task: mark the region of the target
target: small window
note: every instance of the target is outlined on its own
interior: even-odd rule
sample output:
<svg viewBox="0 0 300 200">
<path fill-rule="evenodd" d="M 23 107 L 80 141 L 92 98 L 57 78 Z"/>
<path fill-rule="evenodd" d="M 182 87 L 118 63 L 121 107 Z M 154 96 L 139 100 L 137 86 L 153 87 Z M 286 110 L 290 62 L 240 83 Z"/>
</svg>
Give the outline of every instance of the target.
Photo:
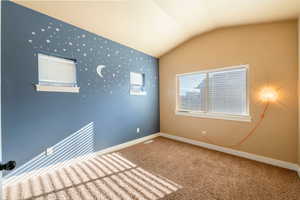
<svg viewBox="0 0 300 200">
<path fill-rule="evenodd" d="M 223 69 L 199 72 L 179 75 L 177 75 L 177 107 L 176 112 L 177 114 L 188 115 L 199 117 L 215 118 L 222 119 L 246 121 L 250 121 L 251 119 L 249 115 L 248 102 L 248 89 L 247 80 L 248 66 L 236 66 L 238 67 L 223 68 Z"/>
<path fill-rule="evenodd" d="M 130 72 L 130 94 L 133 95 L 146 95 L 145 86 L 145 75 L 141 73 Z"/>
<path fill-rule="evenodd" d="M 77 87 L 76 74 L 76 64 L 74 60 L 57 57 L 42 54 L 38 54 L 38 71 L 39 83 L 37 86 L 37 90 L 40 91 L 66 92 L 79 92 L 79 88 Z"/>
</svg>

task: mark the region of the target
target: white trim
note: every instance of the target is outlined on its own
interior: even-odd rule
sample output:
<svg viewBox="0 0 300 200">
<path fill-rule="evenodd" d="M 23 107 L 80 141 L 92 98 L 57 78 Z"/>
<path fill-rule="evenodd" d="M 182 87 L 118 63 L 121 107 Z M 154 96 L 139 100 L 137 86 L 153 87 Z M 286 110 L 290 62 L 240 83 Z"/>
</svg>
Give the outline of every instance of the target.
<svg viewBox="0 0 300 200">
<path fill-rule="evenodd" d="M 80 87 L 74 87 L 58 86 L 42 85 L 36 84 L 35 87 L 36 85 L 36 90 L 38 91 L 55 92 L 64 92 L 79 93 Z"/>
<path fill-rule="evenodd" d="M 15 183 L 19 180 L 25 181 L 25 180 L 34 176 L 38 176 L 43 174 L 45 173 L 49 173 L 50 170 L 54 170 L 71 165 L 72 164 L 80 161 L 89 159 L 94 157 L 97 156 L 109 153 L 123 149 L 137 144 L 140 143 L 150 140 L 159 136 L 159 133 L 155 133 L 144 137 L 127 142 L 117 145 L 101 150 L 100 151 L 91 153 L 81 156 L 53 165 L 47 166 L 49 167 L 42 168 L 25 173 L 14 176 L 12 176 L 8 178 L 3 177 L 3 185 L 11 184 Z"/>
<path fill-rule="evenodd" d="M 233 155 L 264 163 L 283 168 L 289 169 L 297 172 L 297 170 L 299 175 L 300 171 L 299 173 L 299 167 L 297 164 L 275 159 L 254 154 L 240 151 L 228 148 L 202 142 L 178 136 L 168 134 L 164 133 L 159 133 L 160 136 L 190 144 L 198 146 L 209 149 L 214 150 Z"/>
<path fill-rule="evenodd" d="M 211 69 L 205 70 L 203 70 L 191 72 L 186 73 L 176 74 L 176 77 L 184 75 L 189 75 L 201 73 L 206 73 L 213 72 L 224 71 L 229 70 L 242 68 L 246 68 L 248 71 L 249 67 L 249 64 L 242 64 L 240 65 L 230 66 L 218 68 Z"/>
<path fill-rule="evenodd" d="M 130 91 L 130 95 L 133 96 L 146 96 L 147 94 L 147 92 L 145 91 L 140 92 L 136 92 Z"/>
<path fill-rule="evenodd" d="M 176 111 L 175 114 L 178 115 L 194 117 L 205 118 L 217 119 L 228 120 L 236 121 L 251 122 L 251 116 L 247 115 L 234 115 L 226 114 L 216 113 L 202 112 L 184 111 Z"/>
<path fill-rule="evenodd" d="M 147 136 L 137 139 L 127 142 L 114 146 L 110 147 L 100 151 L 96 152 L 97 155 L 100 155 L 108 153 L 115 151 L 121 150 L 121 149 L 129 147 L 139 143 L 146 142 L 144 141 L 150 140 L 159 136 L 159 133 L 154 133 L 156 134 L 152 134 L 148 136 Z"/>
</svg>

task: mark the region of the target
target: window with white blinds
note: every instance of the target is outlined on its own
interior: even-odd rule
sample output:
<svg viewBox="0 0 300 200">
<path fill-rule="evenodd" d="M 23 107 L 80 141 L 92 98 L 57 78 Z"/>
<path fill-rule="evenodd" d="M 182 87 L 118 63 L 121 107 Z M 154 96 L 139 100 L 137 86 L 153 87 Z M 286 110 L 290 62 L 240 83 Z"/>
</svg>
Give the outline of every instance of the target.
<svg viewBox="0 0 300 200">
<path fill-rule="evenodd" d="M 77 82 L 76 79 L 76 66 L 75 61 L 68 59 L 61 58 L 42 54 L 38 54 L 38 62 L 39 84 L 41 85 L 45 85 L 64 86 L 68 86 L 75 87 Z"/>
<path fill-rule="evenodd" d="M 130 95 L 146 95 L 145 86 L 145 74 L 142 73 L 130 72 Z"/>
<path fill-rule="evenodd" d="M 248 87 L 247 80 L 248 66 L 244 65 L 234 67 L 224 68 L 217 70 L 205 71 L 179 75 L 177 75 L 177 114 L 197 116 L 202 117 L 217 118 L 233 120 L 250 121 L 248 105 Z"/>
<path fill-rule="evenodd" d="M 39 82 L 36 86 L 36 91 L 53 92 L 68 92 L 79 93 L 79 87 L 77 87 L 76 70 L 76 64 L 74 60 L 51 56 L 46 55 L 38 53 L 38 78 Z"/>
</svg>

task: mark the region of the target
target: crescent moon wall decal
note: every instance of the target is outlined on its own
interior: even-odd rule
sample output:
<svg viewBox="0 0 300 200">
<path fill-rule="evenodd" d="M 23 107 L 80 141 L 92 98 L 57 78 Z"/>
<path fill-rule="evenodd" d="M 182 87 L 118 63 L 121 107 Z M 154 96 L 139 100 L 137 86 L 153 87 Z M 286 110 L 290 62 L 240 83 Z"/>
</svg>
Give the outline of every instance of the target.
<svg viewBox="0 0 300 200">
<path fill-rule="evenodd" d="M 98 75 L 103 78 L 102 70 L 107 66 L 103 65 L 98 65 L 96 70 L 97 70 Z"/>
</svg>

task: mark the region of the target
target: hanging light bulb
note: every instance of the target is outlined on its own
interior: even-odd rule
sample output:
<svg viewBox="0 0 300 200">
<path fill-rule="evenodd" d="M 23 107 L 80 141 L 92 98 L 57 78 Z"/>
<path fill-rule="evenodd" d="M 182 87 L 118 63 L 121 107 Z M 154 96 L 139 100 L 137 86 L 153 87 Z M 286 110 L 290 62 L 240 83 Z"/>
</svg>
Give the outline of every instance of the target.
<svg viewBox="0 0 300 200">
<path fill-rule="evenodd" d="M 270 87 L 266 87 L 262 89 L 260 93 L 260 99 L 264 102 L 275 102 L 278 98 L 278 94 L 276 90 L 274 88 Z"/>
</svg>

